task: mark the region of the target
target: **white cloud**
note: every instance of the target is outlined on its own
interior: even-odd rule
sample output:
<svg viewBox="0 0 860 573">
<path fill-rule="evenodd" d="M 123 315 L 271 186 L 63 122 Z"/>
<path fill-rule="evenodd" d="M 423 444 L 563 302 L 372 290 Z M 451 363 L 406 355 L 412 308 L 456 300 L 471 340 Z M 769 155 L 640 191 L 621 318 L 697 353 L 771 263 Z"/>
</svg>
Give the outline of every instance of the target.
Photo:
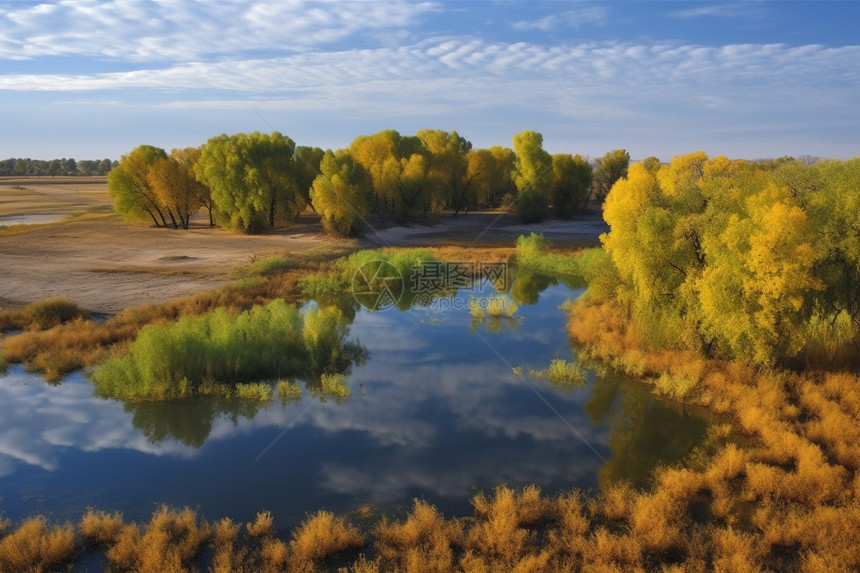
<svg viewBox="0 0 860 573">
<path fill-rule="evenodd" d="M 128 59 L 135 61 L 190 61 L 209 55 L 235 54 L 260 50 L 287 53 L 343 39 L 365 31 L 395 30 L 414 25 L 422 15 L 437 8 L 433 3 L 386 0 L 381 2 L 331 1 L 252 2 L 233 0 L 224 0 L 214 3 L 197 0 L 180 1 L 168 0 L 65 0 L 58 3 L 5 7 L 0 6 L 0 58 L 25 59 L 55 55 L 78 55 Z"/>
<path fill-rule="evenodd" d="M 668 14 L 672 17 L 686 19 L 704 17 L 713 17 L 732 18 L 757 16 L 762 14 L 762 8 L 758 3 L 748 2 L 743 3 L 733 3 L 715 4 L 700 6 L 693 8 L 673 11 Z"/>
<path fill-rule="evenodd" d="M 114 448 L 133 450 L 154 455 L 172 455 L 186 457 L 194 455 L 194 449 L 170 440 L 153 445 L 131 424 L 131 416 L 119 402 L 93 399 L 91 384 L 80 381 L 69 381 L 54 388 L 32 375 L 10 374 L 0 378 L 0 469 L 0 477 L 10 473 L 20 464 L 33 465 L 52 472 L 58 468 L 60 455 L 65 448 L 72 447 L 91 452 Z"/>
<path fill-rule="evenodd" d="M 518 21 L 512 24 L 512 29 L 522 31 L 537 30 L 545 32 L 549 32 L 561 28 L 572 28 L 577 29 L 584 25 L 589 24 L 603 25 L 608 17 L 608 10 L 602 6 L 589 6 L 563 12 L 551 14 L 542 18 L 535 20 L 526 20 Z"/>
</svg>

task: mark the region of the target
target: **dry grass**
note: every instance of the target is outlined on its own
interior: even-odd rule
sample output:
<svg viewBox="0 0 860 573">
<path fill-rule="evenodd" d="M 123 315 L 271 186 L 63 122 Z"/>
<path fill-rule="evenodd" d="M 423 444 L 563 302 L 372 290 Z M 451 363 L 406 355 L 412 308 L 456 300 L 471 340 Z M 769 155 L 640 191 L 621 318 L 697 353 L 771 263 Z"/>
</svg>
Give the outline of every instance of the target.
<svg viewBox="0 0 860 573">
<path fill-rule="evenodd" d="M 123 518 L 121 513 L 109 513 L 102 511 L 97 511 L 92 508 L 90 508 L 78 524 L 78 530 L 86 543 L 100 546 L 104 546 L 115 542 L 118 537 L 123 526 Z"/>
<path fill-rule="evenodd" d="M 162 506 L 155 513 L 142 533 L 139 526 L 131 524 L 123 526 L 116 537 L 115 541 L 106 552 L 112 568 L 122 571 L 133 571 L 142 573 L 177 572 L 188 570 L 212 531 L 205 521 L 198 522 L 196 513 L 188 508 L 177 510 Z"/>
<path fill-rule="evenodd" d="M 456 521 L 448 521 L 431 505 L 423 501 L 415 500 L 412 510 L 405 522 L 392 524 L 384 520 L 374 531 L 376 537 L 375 550 L 386 570 L 395 570 L 413 572 L 434 572 L 441 573 L 452 570 L 454 565 L 456 548 L 462 546 L 464 540 L 462 526 Z"/>
<path fill-rule="evenodd" d="M 18 572 L 31 571 L 46 571 L 57 570 L 70 561 L 76 549 L 74 529 L 71 524 L 57 525 L 49 528 L 44 517 L 39 516 L 26 519 L 17 529 L 0 540 L 0 571 Z"/>
<path fill-rule="evenodd" d="M 326 558 L 345 551 L 363 546 L 364 539 L 357 528 L 346 522 L 344 518 L 335 516 L 331 512 L 320 511 L 305 520 L 293 533 L 289 545 L 291 570 L 298 571 L 315 571 L 319 565 Z"/>
</svg>

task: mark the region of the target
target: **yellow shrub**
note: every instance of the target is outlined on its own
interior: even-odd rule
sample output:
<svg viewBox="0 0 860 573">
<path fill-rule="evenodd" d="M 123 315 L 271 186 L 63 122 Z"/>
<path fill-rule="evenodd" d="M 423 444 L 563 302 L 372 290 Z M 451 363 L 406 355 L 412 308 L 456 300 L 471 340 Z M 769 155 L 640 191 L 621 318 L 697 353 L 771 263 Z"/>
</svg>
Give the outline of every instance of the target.
<svg viewBox="0 0 860 573">
<path fill-rule="evenodd" d="M 102 511 L 96 511 L 92 508 L 89 508 L 81 520 L 78 527 L 81 534 L 86 542 L 100 545 L 107 544 L 114 542 L 118 536 L 123 525 L 123 519 L 122 514 L 117 512 L 112 514 Z"/>
<path fill-rule="evenodd" d="M 37 571 L 57 569 L 66 562 L 70 560 L 76 548 L 74 530 L 71 524 L 48 528 L 44 517 L 40 516 L 27 519 L 14 531 L 0 540 L 0 571 L 23 571 L 32 570 Z"/>
<path fill-rule="evenodd" d="M 291 556 L 290 561 L 293 567 L 300 567 L 315 563 L 326 557 L 348 549 L 360 547 L 364 544 L 364 540 L 357 528 L 347 523 L 343 517 L 336 517 L 329 511 L 320 511 L 304 521 L 298 529 L 294 531 L 290 542 Z"/>
<path fill-rule="evenodd" d="M 448 571 L 453 567 L 455 547 L 463 544 L 463 531 L 457 522 L 447 522 L 434 506 L 420 500 L 415 500 L 412 510 L 404 523 L 393 524 L 383 521 L 375 530 L 377 540 L 375 546 L 378 555 L 389 568 L 400 568 L 407 571 Z"/>
</svg>

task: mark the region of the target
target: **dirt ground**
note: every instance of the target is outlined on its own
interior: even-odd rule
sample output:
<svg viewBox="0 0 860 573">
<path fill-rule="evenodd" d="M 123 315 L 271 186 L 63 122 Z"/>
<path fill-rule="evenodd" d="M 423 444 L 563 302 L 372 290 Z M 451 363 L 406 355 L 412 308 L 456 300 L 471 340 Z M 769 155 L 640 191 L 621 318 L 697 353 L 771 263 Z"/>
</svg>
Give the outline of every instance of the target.
<svg viewBox="0 0 860 573">
<path fill-rule="evenodd" d="M 606 228 L 597 212 L 569 221 L 552 221 L 538 225 L 522 225 L 508 214 L 480 213 L 457 217 L 443 216 L 437 224 L 375 229 L 359 242 L 334 239 L 323 234 L 318 218 L 311 212 L 304 213 L 291 228 L 265 235 L 247 236 L 209 227 L 206 213 L 201 213 L 187 231 L 126 224 L 113 214 L 105 178 L 0 178 L 0 308 L 12 308 L 52 296 L 62 296 L 93 312 L 111 314 L 131 305 L 162 302 L 222 285 L 229 281 L 231 269 L 266 256 L 305 253 L 342 244 L 367 247 L 407 245 L 411 246 L 452 244 L 482 246 L 511 245 L 520 233 L 541 232 L 558 244 L 592 245 Z M 62 215 L 61 220 L 45 224 L 4 226 L 4 218 L 35 215 Z"/>
</svg>

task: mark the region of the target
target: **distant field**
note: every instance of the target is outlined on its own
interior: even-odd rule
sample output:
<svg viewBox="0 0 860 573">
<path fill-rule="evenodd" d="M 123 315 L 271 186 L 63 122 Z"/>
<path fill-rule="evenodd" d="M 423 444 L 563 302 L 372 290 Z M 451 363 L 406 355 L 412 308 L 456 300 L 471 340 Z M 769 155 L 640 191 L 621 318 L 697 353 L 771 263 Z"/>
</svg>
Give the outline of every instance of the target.
<svg viewBox="0 0 860 573">
<path fill-rule="evenodd" d="M 45 214 L 78 215 L 90 212 L 111 212 L 111 202 L 107 189 L 107 177 L 0 177 L 0 217 L 16 215 Z"/>
<path fill-rule="evenodd" d="M 263 235 L 241 235 L 209 226 L 205 210 L 193 217 L 190 230 L 159 229 L 145 224 L 126 224 L 113 211 L 105 177 L 21 177 L 0 179 L 0 218 L 40 215 L 61 215 L 60 221 L 32 225 L 0 226 L 0 308 L 20 307 L 35 300 L 56 296 L 64 297 L 91 311 L 113 313 L 134 304 L 163 302 L 219 286 L 230 280 L 230 269 L 273 254 L 287 256 L 322 249 L 365 246 L 407 245 L 412 246 L 472 245 L 485 246 L 512 246 L 517 235 L 542 231 L 559 244 L 596 244 L 598 235 L 606 230 L 598 212 L 570 221 L 549 221 L 540 225 L 521 225 L 514 216 L 501 213 L 479 213 L 456 217 L 446 216 L 436 225 L 395 226 L 371 231 L 364 241 L 334 239 L 324 234 L 318 216 L 308 209 L 291 228 Z"/>
</svg>

